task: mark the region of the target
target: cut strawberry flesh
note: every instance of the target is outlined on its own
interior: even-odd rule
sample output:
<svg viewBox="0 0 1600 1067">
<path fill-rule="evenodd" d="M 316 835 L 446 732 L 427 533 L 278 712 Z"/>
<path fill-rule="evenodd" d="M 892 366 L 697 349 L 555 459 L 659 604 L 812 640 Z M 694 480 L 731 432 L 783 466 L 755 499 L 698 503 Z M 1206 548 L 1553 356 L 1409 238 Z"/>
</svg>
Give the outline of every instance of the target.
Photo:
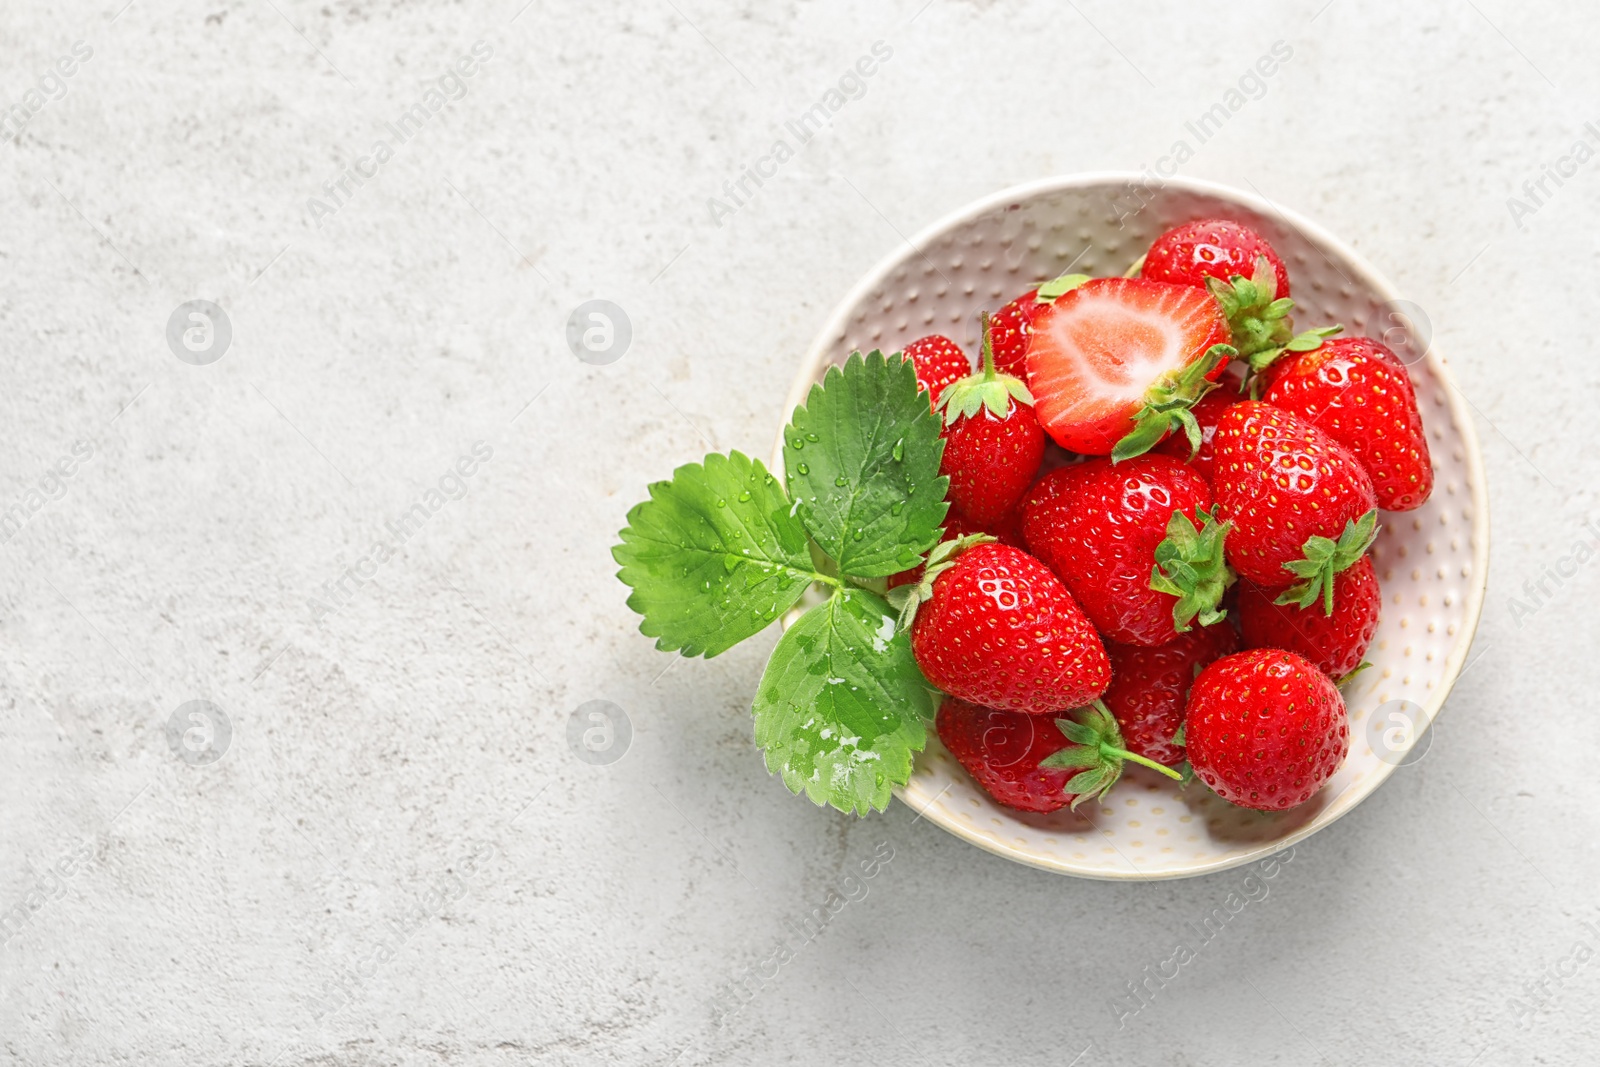
<svg viewBox="0 0 1600 1067">
<path fill-rule="evenodd" d="M 1031 322 L 1026 374 L 1039 420 L 1055 441 L 1073 452 L 1105 456 L 1131 428 L 1148 392 L 1165 374 L 1180 370 L 1201 358 L 1213 345 L 1229 343 L 1228 324 L 1217 302 L 1204 289 L 1139 279 L 1094 279 L 1040 309 Z M 1209 377 L 1215 379 L 1226 365 L 1223 361 Z"/>
</svg>

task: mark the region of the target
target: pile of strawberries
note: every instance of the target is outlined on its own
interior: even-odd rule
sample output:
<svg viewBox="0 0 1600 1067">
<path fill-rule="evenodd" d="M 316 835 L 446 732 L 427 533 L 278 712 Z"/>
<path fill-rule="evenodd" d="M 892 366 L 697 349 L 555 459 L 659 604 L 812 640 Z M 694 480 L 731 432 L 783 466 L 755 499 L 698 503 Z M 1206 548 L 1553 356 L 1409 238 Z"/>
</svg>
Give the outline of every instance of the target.
<svg viewBox="0 0 1600 1067">
<path fill-rule="evenodd" d="M 946 538 L 918 569 L 889 580 L 920 669 L 947 696 L 935 720 L 943 744 L 1000 804 L 1041 813 L 1105 794 L 1131 761 L 1180 779 L 1191 773 L 1228 801 L 1264 811 L 1303 804 L 1337 771 L 1349 749 L 1347 712 L 1337 684 L 1359 668 L 1377 626 L 1382 596 L 1367 551 L 1377 533 L 1377 512 L 1414 510 L 1430 496 L 1433 477 L 1422 421 L 1406 368 L 1387 347 L 1370 338 L 1333 338 L 1337 326 L 1293 334 L 1286 264 L 1263 237 L 1236 222 L 1214 219 L 1187 223 L 1160 236 L 1127 278 L 1063 277 L 1024 294 L 985 320 L 979 370 L 948 337 L 922 337 L 904 350 L 943 424 L 942 473 L 949 477 Z"/>
</svg>

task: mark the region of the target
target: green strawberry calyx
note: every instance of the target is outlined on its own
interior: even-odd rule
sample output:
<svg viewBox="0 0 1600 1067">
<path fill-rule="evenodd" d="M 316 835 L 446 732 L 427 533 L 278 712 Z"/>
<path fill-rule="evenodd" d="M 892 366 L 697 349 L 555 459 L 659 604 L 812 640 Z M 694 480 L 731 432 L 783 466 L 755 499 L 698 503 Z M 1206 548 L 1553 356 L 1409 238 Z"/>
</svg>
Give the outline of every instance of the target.
<svg viewBox="0 0 1600 1067">
<path fill-rule="evenodd" d="M 1189 441 L 1192 458 L 1198 451 L 1202 442 L 1201 430 L 1190 409 L 1218 384 L 1210 379 L 1219 367 L 1239 353 L 1232 345 L 1217 344 L 1208 349 L 1199 359 L 1185 367 L 1163 374 L 1146 394 L 1143 405 L 1133 416 L 1134 428 L 1116 443 L 1111 453 L 1113 463 L 1142 455 L 1162 440 L 1168 433 L 1181 428 Z"/>
<path fill-rule="evenodd" d="M 1207 288 L 1217 300 L 1227 318 L 1239 356 L 1248 362 L 1250 373 L 1241 385 L 1241 391 L 1249 389 L 1254 397 L 1259 391 L 1259 375 L 1286 352 L 1305 352 L 1320 347 L 1324 339 L 1341 331 L 1343 326 L 1318 327 L 1295 335 L 1289 312 L 1295 307 L 1291 298 L 1277 296 L 1276 274 L 1266 256 L 1258 256 L 1251 277 L 1236 275 L 1226 282 L 1213 278 L 1207 278 Z"/>
<path fill-rule="evenodd" d="M 1013 400 L 1032 406 L 1034 400 L 1026 385 L 1016 377 L 998 372 L 994 362 L 990 332 L 990 318 L 986 312 L 982 317 L 982 367 L 977 373 L 952 383 L 941 392 L 936 408 L 941 413 L 946 427 L 954 426 L 958 418 L 971 418 L 986 409 L 990 417 L 1003 421 L 1011 415 Z"/>
<path fill-rule="evenodd" d="M 1251 278 L 1236 274 L 1227 282 L 1214 278 L 1206 278 L 1206 287 L 1218 301 L 1232 331 L 1235 345 L 1244 359 L 1264 351 L 1283 347 L 1293 336 L 1293 325 L 1289 313 L 1295 305 L 1289 297 L 1277 297 L 1276 274 L 1266 256 L 1257 256 Z"/>
<path fill-rule="evenodd" d="M 1267 349 L 1254 354 L 1248 358 L 1249 371 L 1240 383 L 1240 393 L 1249 393 L 1250 399 L 1260 399 L 1266 370 L 1281 356 L 1287 353 L 1300 353 L 1313 351 L 1321 347 L 1325 339 L 1342 331 L 1341 324 L 1327 327 L 1317 327 L 1297 335 L 1281 347 Z"/>
<path fill-rule="evenodd" d="M 1236 575 L 1225 559 L 1224 544 L 1233 523 L 1218 520 L 1213 510 L 1195 509 L 1201 524 L 1197 529 L 1194 521 L 1183 510 L 1175 511 L 1169 520 L 1165 537 L 1157 547 L 1149 585 L 1152 590 L 1178 597 L 1173 606 L 1174 627 L 1178 633 L 1189 632 L 1193 620 L 1206 627 L 1226 618 L 1226 611 L 1219 606 L 1226 591 L 1236 580 Z"/>
<path fill-rule="evenodd" d="M 922 574 L 917 581 L 889 590 L 885 599 L 898 614 L 897 631 L 909 630 L 921 605 L 931 598 L 935 579 L 954 564 L 963 552 L 980 544 L 997 542 L 997 538 L 987 534 L 977 533 L 941 542 L 928 552 Z"/>
<path fill-rule="evenodd" d="M 1285 589 L 1274 601 L 1279 605 L 1293 605 L 1305 610 L 1321 599 L 1325 615 L 1332 616 L 1334 603 L 1334 577 L 1359 560 L 1375 540 L 1378 529 L 1376 508 L 1355 520 L 1350 520 L 1337 540 L 1317 535 L 1308 538 L 1303 547 L 1304 557 L 1283 564 L 1284 568 L 1302 580 Z"/>
<path fill-rule="evenodd" d="M 1129 761 L 1145 766 L 1175 780 L 1182 780 L 1180 772 L 1126 749 L 1120 728 L 1114 716 L 1100 699 L 1079 708 L 1056 720 L 1056 725 L 1071 744 L 1041 761 L 1040 768 L 1077 769 L 1081 771 L 1066 782 L 1063 791 L 1074 796 L 1070 806 L 1074 811 L 1084 801 L 1104 796 L 1120 779 L 1125 763 Z"/>
<path fill-rule="evenodd" d="M 1372 662 L 1364 660 L 1347 673 L 1334 679 L 1335 687 L 1342 688 L 1356 679 L 1373 666 Z"/>
<path fill-rule="evenodd" d="M 1092 280 L 1090 275 L 1069 273 L 1060 276 L 1039 286 L 1034 299 L 1037 304 L 1050 304 L 1066 293 Z"/>
</svg>

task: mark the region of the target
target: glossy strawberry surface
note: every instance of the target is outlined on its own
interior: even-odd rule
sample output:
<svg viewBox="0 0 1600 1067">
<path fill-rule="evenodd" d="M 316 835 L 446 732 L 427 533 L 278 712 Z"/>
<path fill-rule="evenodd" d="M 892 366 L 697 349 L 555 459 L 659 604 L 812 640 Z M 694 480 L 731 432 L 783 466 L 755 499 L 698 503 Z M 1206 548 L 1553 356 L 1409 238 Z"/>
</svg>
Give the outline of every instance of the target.
<svg viewBox="0 0 1600 1067">
<path fill-rule="evenodd" d="M 1152 647 L 1107 643 L 1106 650 L 1112 666 L 1112 683 L 1102 698 L 1120 725 L 1126 747 L 1131 751 L 1172 767 L 1186 759 L 1185 748 L 1172 742 L 1183 722 L 1188 695 L 1198 669 L 1239 648 L 1239 637 L 1227 621 L 1195 628 L 1165 644 Z"/>
<path fill-rule="evenodd" d="M 931 404 L 935 404 L 946 386 L 973 373 L 971 361 L 957 343 L 943 335 L 931 335 L 911 342 L 904 350 L 904 356 L 912 362 L 915 369 L 919 390 L 927 393 Z"/>
<path fill-rule="evenodd" d="M 1226 656 L 1205 667 L 1192 686 L 1185 718 L 1185 738 L 1189 760 L 1198 778 L 1229 802 L 1264 811 L 1283 810 L 1306 802 L 1339 769 L 1349 749 L 1349 729 L 1344 701 L 1329 677 L 1296 653 L 1278 649 L 1255 649 Z"/>
<path fill-rule="evenodd" d="M 1372 485 L 1363 467 L 1348 450 L 1301 416 L 1259 401 L 1243 401 L 1228 407 L 1219 420 L 1214 442 L 1213 488 L 1221 517 L 1235 524 L 1226 542 L 1228 560 L 1239 573 L 1262 587 L 1281 588 L 1296 578 L 1283 565 L 1302 556 L 1309 536 L 1337 539 L 1346 526 L 1376 506 Z"/>
<path fill-rule="evenodd" d="M 965 551 L 933 581 L 930 600 L 920 606 L 911 629 L 911 645 L 917 662 L 930 684 L 955 697 L 988 707 L 1034 714 L 1056 713 L 1083 705 L 1099 696 L 1110 682 L 1110 668 L 1101 639 L 1074 599 L 1049 568 L 1024 551 L 998 544 L 982 544 Z"/>
<path fill-rule="evenodd" d="M 1070 490 L 1080 477 L 1084 464 L 1079 463 L 1057 468 L 1038 477 L 1018 505 L 1019 526 L 1026 550 L 1048 564 L 1054 541 L 1054 531 L 1066 522 Z"/>
<path fill-rule="evenodd" d="M 1318 349 L 1301 353 L 1287 352 L 1267 369 L 1262 400 L 1301 415 L 1350 450 L 1371 477 L 1378 508 L 1401 512 L 1422 506 L 1432 492 L 1433 470 L 1422 419 L 1408 371 L 1391 349 L 1368 337 L 1326 339 Z"/>
<path fill-rule="evenodd" d="M 1031 406 L 1012 399 L 1006 416 L 998 419 L 987 407 L 970 416 L 958 416 L 940 432 L 946 443 L 939 470 L 950 479 L 946 497 L 953 507 L 981 528 L 999 524 L 1014 508 L 1032 483 L 1044 454 L 1046 439 Z"/>
<path fill-rule="evenodd" d="M 1042 305 L 1037 302 L 1037 287 L 1014 299 L 994 314 L 990 320 L 991 340 L 996 368 L 1002 372 L 1023 378 L 1032 319 Z"/>
<path fill-rule="evenodd" d="M 1063 582 L 1096 627 L 1108 640 L 1131 644 L 1161 645 L 1177 636 L 1172 612 L 1177 597 L 1150 588 L 1156 548 L 1164 539 L 1174 511 L 1182 511 L 1195 521 L 1196 510 L 1212 506 L 1211 488 L 1195 469 L 1167 455 L 1144 455 L 1116 464 L 1106 459 L 1094 459 L 1069 470 L 1046 520 L 1042 503 L 1036 505 L 1032 527 L 1024 530 L 1030 545 Z"/>
<path fill-rule="evenodd" d="M 1321 599 L 1305 608 L 1291 604 L 1279 605 L 1274 602 L 1279 591 L 1263 589 L 1249 582 L 1240 584 L 1238 614 L 1245 647 L 1275 647 L 1297 652 L 1335 680 L 1358 668 L 1376 632 L 1381 608 L 1381 592 L 1369 557 L 1363 557 L 1334 577 L 1333 614 L 1326 614 Z"/>
<path fill-rule="evenodd" d="M 940 741 L 990 796 L 1002 805 L 1027 812 L 1046 813 L 1065 807 L 1073 798 L 1063 788 L 1076 771 L 1040 766 L 1040 762 L 1070 744 L 1052 718 L 982 707 L 950 697 L 943 702 L 935 720 Z"/>
<path fill-rule="evenodd" d="M 1288 272 L 1282 258 L 1259 233 L 1239 223 L 1222 219 L 1204 219 L 1183 224 L 1165 232 L 1152 243 L 1141 272 L 1143 278 L 1205 288 L 1207 277 L 1227 282 L 1234 276 L 1253 277 L 1257 256 L 1265 256 L 1273 267 L 1279 297 L 1290 296 Z"/>
</svg>

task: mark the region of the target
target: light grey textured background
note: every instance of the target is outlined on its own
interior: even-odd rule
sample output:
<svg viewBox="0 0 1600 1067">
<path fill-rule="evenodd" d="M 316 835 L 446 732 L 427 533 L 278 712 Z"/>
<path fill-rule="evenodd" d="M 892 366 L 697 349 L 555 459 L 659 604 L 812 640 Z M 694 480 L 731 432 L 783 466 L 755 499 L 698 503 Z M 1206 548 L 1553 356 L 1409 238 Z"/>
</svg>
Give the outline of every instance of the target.
<svg viewBox="0 0 1600 1067">
<path fill-rule="evenodd" d="M 0 504 L 26 520 L 0 548 L 0 1060 L 31 1064 L 1118 1064 L 1571 1064 L 1600 1040 L 1595 780 L 1596 576 L 1583 527 L 1592 499 L 1599 159 L 1523 193 L 1579 139 L 1600 150 L 1595 12 L 1555 2 L 1194 4 L 995 2 L 577 4 L 420 0 L 18 0 L 0 10 L 0 106 L 28 119 L 0 129 L 0 341 L 4 355 Z M 1422 306 L 1479 416 L 1494 503 L 1490 595 L 1475 653 L 1428 755 L 1264 881 L 1243 872 L 1144 887 L 1065 880 L 979 853 L 896 806 L 865 821 L 813 809 L 767 776 L 751 743 L 747 707 L 771 634 L 710 662 L 673 660 L 637 634 L 607 549 L 644 485 L 712 448 L 767 452 L 796 360 L 836 299 L 903 236 L 979 195 L 1045 174 L 1153 165 L 1181 138 L 1195 151 L 1181 173 L 1258 188 L 1345 236 Z M 730 217 L 706 206 L 880 40 L 893 50 L 857 98 Z M 493 56 L 329 217 L 307 206 L 480 40 Z M 568 314 L 593 297 L 624 307 L 634 338 L 615 364 L 580 364 L 564 342 Z M 233 341 L 210 366 L 180 362 L 164 335 L 175 307 L 198 298 L 225 308 Z M 569 744 L 569 717 L 590 700 L 614 701 L 632 723 L 631 745 L 609 766 L 582 762 Z M 168 719 L 190 699 L 213 700 L 232 726 L 220 760 L 190 766 L 169 745 Z M 1204 145 L 1185 130 L 1280 39 L 1293 55 Z M 1254 897 L 1131 1017 L 1127 996 L 1234 893 Z M 393 557 L 326 593 L 441 478 L 453 492 Z M 869 855 L 893 855 L 813 941 L 792 932 Z M 93 54 L 61 83 L 46 74 L 80 40 Z M 481 440 L 493 455 L 459 483 L 445 476 Z M 78 440 L 93 454 L 60 480 L 49 473 Z M 732 981 L 748 975 L 754 999 L 730 1016 Z M 206 748 L 198 721 L 178 750 Z M 766 964 L 787 936 L 794 959 Z"/>
</svg>

